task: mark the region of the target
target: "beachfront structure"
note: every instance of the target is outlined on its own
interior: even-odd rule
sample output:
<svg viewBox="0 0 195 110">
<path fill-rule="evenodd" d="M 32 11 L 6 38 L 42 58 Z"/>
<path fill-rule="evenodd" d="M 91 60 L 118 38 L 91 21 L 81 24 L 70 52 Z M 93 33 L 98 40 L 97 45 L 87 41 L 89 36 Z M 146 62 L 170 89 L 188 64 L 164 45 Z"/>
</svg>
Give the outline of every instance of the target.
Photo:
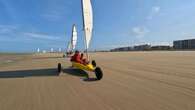
<svg viewBox="0 0 195 110">
<path fill-rule="evenodd" d="M 173 43 L 173 48 L 176 49 L 195 49 L 195 39 L 189 39 L 185 40 L 181 40 L 175 41 Z"/>
<path fill-rule="evenodd" d="M 151 50 L 169 50 L 173 48 L 170 46 L 159 45 L 157 46 L 153 46 L 152 45 Z"/>
<path fill-rule="evenodd" d="M 139 45 L 132 47 L 123 47 L 117 48 L 110 50 L 111 52 L 122 51 L 141 51 L 150 50 L 151 46 L 151 45 L 146 44 L 144 45 Z"/>
<path fill-rule="evenodd" d="M 112 52 L 123 51 L 145 51 L 160 50 L 170 50 L 173 48 L 171 46 L 165 45 L 161 45 L 153 46 L 146 44 L 144 45 L 139 45 L 131 47 L 122 47 L 109 50 Z"/>
<path fill-rule="evenodd" d="M 130 51 L 134 49 L 131 47 L 121 47 L 119 48 L 111 49 L 111 52 L 120 51 Z"/>
<path fill-rule="evenodd" d="M 146 45 L 142 45 L 134 46 L 134 50 L 137 51 L 141 51 L 150 50 L 151 46 L 152 45 L 144 44 Z"/>
</svg>

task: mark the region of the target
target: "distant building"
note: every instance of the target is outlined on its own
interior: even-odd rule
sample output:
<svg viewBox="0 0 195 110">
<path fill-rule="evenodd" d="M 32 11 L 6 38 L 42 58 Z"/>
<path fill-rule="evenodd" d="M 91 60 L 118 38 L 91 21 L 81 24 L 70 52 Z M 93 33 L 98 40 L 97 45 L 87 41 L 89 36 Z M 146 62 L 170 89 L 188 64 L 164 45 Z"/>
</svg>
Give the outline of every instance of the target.
<svg viewBox="0 0 195 110">
<path fill-rule="evenodd" d="M 172 48 L 169 46 L 164 46 L 161 45 L 157 46 L 153 46 L 152 45 L 151 50 L 170 50 Z"/>
<path fill-rule="evenodd" d="M 132 47 L 123 47 L 112 49 L 111 52 L 124 51 L 143 51 L 150 50 L 151 46 L 151 45 L 146 44 L 144 45 L 140 45 Z"/>
<path fill-rule="evenodd" d="M 144 44 L 146 45 L 142 45 L 134 46 L 134 50 L 137 51 L 141 51 L 150 50 L 151 46 L 152 45 Z"/>
<path fill-rule="evenodd" d="M 131 47 L 123 47 L 117 48 L 110 50 L 111 52 L 126 51 L 145 51 L 160 50 L 172 50 L 172 47 L 171 46 L 161 45 L 156 46 L 152 46 L 148 44 L 144 44 L 146 45 L 139 45 Z"/>
<path fill-rule="evenodd" d="M 182 40 L 174 41 L 173 44 L 174 49 L 195 49 L 195 39 L 189 39 L 187 40 Z"/>
<path fill-rule="evenodd" d="M 131 51 L 132 49 L 132 47 L 119 47 L 121 48 L 116 48 L 111 50 L 111 52 L 122 51 Z"/>
</svg>

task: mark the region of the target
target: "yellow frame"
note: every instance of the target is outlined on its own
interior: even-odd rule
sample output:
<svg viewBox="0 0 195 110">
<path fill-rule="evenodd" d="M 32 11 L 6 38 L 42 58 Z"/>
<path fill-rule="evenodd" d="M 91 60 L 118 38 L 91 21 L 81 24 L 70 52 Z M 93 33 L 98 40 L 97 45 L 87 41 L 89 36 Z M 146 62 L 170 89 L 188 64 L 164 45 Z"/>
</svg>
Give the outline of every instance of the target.
<svg viewBox="0 0 195 110">
<path fill-rule="evenodd" d="M 80 63 L 72 62 L 72 66 L 79 69 L 83 70 L 90 71 L 94 72 L 95 69 L 92 64 L 84 65 Z"/>
</svg>

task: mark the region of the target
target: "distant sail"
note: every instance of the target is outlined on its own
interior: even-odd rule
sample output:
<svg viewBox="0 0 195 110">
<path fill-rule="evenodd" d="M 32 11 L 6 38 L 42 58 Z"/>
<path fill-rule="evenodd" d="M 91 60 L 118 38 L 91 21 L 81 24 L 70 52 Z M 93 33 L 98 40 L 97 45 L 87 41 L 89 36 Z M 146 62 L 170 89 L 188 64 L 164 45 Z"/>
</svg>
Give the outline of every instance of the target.
<svg viewBox="0 0 195 110">
<path fill-rule="evenodd" d="M 54 52 L 54 50 L 55 49 L 51 48 L 50 52 Z"/>
<path fill-rule="evenodd" d="M 40 51 L 39 47 L 37 50 L 37 53 L 41 52 Z"/>
<path fill-rule="evenodd" d="M 92 9 L 91 0 L 82 0 L 82 4 L 83 16 L 83 23 L 84 27 L 85 37 L 86 49 L 90 48 L 89 47 L 90 41 L 91 41 L 93 26 L 93 13 Z"/>
<path fill-rule="evenodd" d="M 67 52 L 73 51 L 72 50 L 72 46 L 71 42 L 68 42 Z"/>
<path fill-rule="evenodd" d="M 60 52 L 63 50 L 60 48 L 57 50 Z"/>
<path fill-rule="evenodd" d="M 72 49 L 73 51 L 76 47 L 77 39 L 77 32 L 76 27 L 77 26 L 73 25 L 72 32 L 72 36 L 71 41 Z"/>
</svg>

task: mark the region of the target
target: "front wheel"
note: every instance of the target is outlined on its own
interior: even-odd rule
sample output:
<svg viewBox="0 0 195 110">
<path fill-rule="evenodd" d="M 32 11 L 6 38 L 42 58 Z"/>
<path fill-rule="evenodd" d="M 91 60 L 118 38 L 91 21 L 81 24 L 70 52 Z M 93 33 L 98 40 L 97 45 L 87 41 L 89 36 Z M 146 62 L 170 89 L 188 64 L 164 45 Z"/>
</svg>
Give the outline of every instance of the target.
<svg viewBox="0 0 195 110">
<path fill-rule="evenodd" d="M 96 61 L 94 59 L 92 62 L 93 67 L 96 67 Z"/>
<path fill-rule="evenodd" d="M 61 64 L 62 63 L 58 63 L 58 72 L 60 73 L 62 69 Z"/>
<path fill-rule="evenodd" d="M 103 73 L 101 69 L 102 68 L 97 67 L 95 70 L 95 72 L 97 80 L 101 80 L 103 77 Z"/>
</svg>

